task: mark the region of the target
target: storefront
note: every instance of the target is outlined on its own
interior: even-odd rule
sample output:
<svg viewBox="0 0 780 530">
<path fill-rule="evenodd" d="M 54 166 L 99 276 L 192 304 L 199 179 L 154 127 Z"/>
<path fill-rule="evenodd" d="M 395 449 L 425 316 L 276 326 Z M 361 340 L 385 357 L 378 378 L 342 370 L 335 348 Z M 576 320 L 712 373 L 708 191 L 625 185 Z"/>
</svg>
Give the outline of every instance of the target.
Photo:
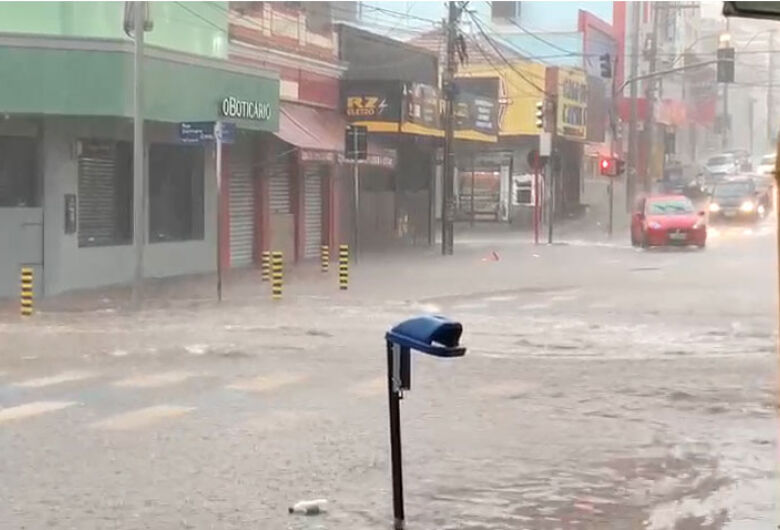
<svg viewBox="0 0 780 530">
<path fill-rule="evenodd" d="M 131 282 L 135 268 L 133 222 L 132 119 L 132 45 L 126 42 L 53 39 L 17 38 L 0 47 L 0 75 L 5 80 L 0 92 L 0 110 L 6 117 L 0 125 L 0 152 L 7 154 L 0 165 L 0 220 L 4 229 L 0 241 L 0 296 L 15 295 L 20 265 L 35 267 L 37 295 L 50 295 L 70 290 Z M 217 214 L 214 142 L 190 144 L 181 141 L 180 122 L 211 122 L 222 119 L 235 123 L 238 129 L 233 157 L 227 147 L 223 165 L 226 226 L 224 261 L 250 262 L 254 246 L 254 229 L 249 218 L 253 199 L 246 182 L 253 172 L 252 146 L 265 142 L 278 127 L 278 79 L 259 71 L 230 65 L 225 61 L 151 49 L 145 59 L 146 172 L 148 195 L 143 271 L 146 278 L 212 271 L 216 268 Z M 233 113 L 229 101 L 236 101 Z"/>
<path fill-rule="evenodd" d="M 535 123 L 536 103 L 545 96 L 538 88 L 545 81 L 546 69 L 541 64 L 518 60 L 514 64 L 496 67 L 489 63 L 476 60 L 460 70 L 457 81 L 464 89 L 483 96 L 496 98 L 497 104 L 498 142 L 491 144 L 459 146 L 457 191 L 459 195 L 458 208 L 459 218 L 464 221 L 507 222 L 522 226 L 530 226 L 532 203 L 532 178 L 533 168 L 527 162 L 529 152 L 538 146 L 538 129 Z"/>
<path fill-rule="evenodd" d="M 361 201 L 361 239 L 363 246 L 382 247 L 392 243 L 426 245 L 433 241 L 434 217 L 440 185 L 437 181 L 437 153 L 442 147 L 444 133 L 441 120 L 441 95 L 435 87 L 417 83 L 362 80 L 345 82 L 343 90 L 344 108 L 347 119 L 354 124 L 367 128 L 369 139 L 382 148 L 396 151 L 398 158 L 397 170 L 392 174 L 384 174 L 381 168 L 374 169 L 375 176 L 361 180 L 361 191 L 365 186 L 367 201 Z M 459 150 L 470 149 L 477 151 L 496 142 L 497 110 L 495 99 L 461 89 L 455 104 L 456 112 L 455 137 Z"/>
<path fill-rule="evenodd" d="M 344 152 L 344 120 L 336 111 L 304 104 L 284 101 L 280 108 L 280 124 L 270 165 L 273 169 L 269 184 L 270 210 L 270 227 L 274 249 L 282 250 L 295 261 L 319 258 L 322 244 L 336 248 L 338 226 L 335 221 L 337 210 L 335 191 L 338 170 L 338 155 Z"/>
</svg>

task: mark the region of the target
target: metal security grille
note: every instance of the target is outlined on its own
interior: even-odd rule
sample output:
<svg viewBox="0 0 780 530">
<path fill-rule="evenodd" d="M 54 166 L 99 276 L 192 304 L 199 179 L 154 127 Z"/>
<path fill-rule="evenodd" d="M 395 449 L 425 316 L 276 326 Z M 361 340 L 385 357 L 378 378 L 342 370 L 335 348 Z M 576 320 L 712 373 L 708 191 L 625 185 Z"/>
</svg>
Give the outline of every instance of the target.
<svg viewBox="0 0 780 530">
<path fill-rule="evenodd" d="M 283 214 L 287 214 L 291 213 L 290 187 L 290 170 L 288 160 L 282 159 L 270 167 L 269 190 L 269 200 L 272 213 Z"/>
<path fill-rule="evenodd" d="M 313 258 L 318 256 L 322 242 L 322 180 L 323 166 L 320 164 L 309 164 L 304 171 L 304 223 L 305 231 L 304 254 L 304 258 Z"/>
<path fill-rule="evenodd" d="M 114 242 L 115 236 L 115 217 L 114 212 L 116 204 L 116 152 L 115 145 L 109 142 L 101 143 L 94 142 L 90 144 L 85 144 L 84 151 L 78 159 L 78 242 L 80 247 L 106 245 Z"/>
<path fill-rule="evenodd" d="M 254 212 L 255 206 L 253 185 L 251 171 L 251 164 L 240 161 L 231 164 L 231 175 L 229 183 L 230 262 L 232 267 L 239 267 L 251 265 L 253 261 L 254 235 Z"/>
</svg>

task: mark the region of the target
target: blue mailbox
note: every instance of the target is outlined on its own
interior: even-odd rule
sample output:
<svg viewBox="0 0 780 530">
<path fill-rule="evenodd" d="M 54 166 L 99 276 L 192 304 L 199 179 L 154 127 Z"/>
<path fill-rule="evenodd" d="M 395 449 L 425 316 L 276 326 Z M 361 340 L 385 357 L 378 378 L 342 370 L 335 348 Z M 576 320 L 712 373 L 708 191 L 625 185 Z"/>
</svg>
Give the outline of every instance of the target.
<svg viewBox="0 0 780 530">
<path fill-rule="evenodd" d="M 416 351 L 438 357 L 446 358 L 463 357 L 467 349 L 459 344 L 462 328 L 461 324 L 440 315 L 427 315 L 409 319 L 400 323 L 386 333 L 388 377 L 388 394 L 391 446 L 391 461 L 392 469 L 394 525 L 395 530 L 403 530 L 405 523 L 403 492 L 402 461 L 399 401 L 403 398 L 403 391 L 411 388 L 411 351 Z"/>
<path fill-rule="evenodd" d="M 426 315 L 403 321 L 385 334 L 388 342 L 417 351 L 439 357 L 459 357 L 465 354 L 466 348 L 459 345 L 459 340 L 462 333 L 462 325 L 445 317 L 437 315 Z"/>
</svg>

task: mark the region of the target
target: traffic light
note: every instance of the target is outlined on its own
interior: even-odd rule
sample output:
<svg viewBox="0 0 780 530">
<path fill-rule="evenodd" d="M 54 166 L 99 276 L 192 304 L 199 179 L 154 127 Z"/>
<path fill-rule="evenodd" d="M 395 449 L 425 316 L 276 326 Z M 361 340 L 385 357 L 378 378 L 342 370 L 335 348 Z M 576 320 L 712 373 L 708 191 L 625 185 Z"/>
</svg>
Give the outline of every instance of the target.
<svg viewBox="0 0 780 530">
<path fill-rule="evenodd" d="M 544 105 L 545 107 L 544 101 L 539 100 L 536 104 L 536 111 L 535 115 L 536 119 L 536 126 L 538 130 L 543 130 L 545 125 L 544 121 Z"/>
<path fill-rule="evenodd" d="M 614 177 L 624 174 L 625 169 L 625 161 L 616 158 L 606 157 L 601 157 L 599 163 L 600 175 Z"/>
<path fill-rule="evenodd" d="M 717 82 L 726 83 L 733 83 L 735 76 L 735 49 L 732 47 L 724 47 L 717 50 Z"/>
<path fill-rule="evenodd" d="M 614 159 L 610 158 L 601 158 L 599 164 L 600 170 L 600 174 L 606 176 L 613 176 L 615 169 Z"/>
<path fill-rule="evenodd" d="M 611 57 L 609 53 L 606 53 L 599 56 L 600 62 L 600 70 L 602 78 L 612 78 L 612 68 Z"/>
</svg>

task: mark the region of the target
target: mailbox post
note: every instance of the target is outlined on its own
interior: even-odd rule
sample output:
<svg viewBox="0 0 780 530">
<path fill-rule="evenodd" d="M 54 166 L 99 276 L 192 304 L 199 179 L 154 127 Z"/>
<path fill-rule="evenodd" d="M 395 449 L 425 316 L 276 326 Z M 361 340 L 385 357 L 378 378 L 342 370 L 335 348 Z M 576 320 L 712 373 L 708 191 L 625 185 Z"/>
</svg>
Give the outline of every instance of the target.
<svg viewBox="0 0 780 530">
<path fill-rule="evenodd" d="M 405 523 L 403 488 L 402 457 L 399 403 L 403 396 L 403 391 L 411 389 L 411 350 L 443 358 L 462 357 L 467 349 L 459 344 L 462 328 L 461 324 L 442 316 L 429 315 L 409 319 L 400 323 L 386 333 L 388 380 L 388 395 L 390 430 L 394 525 L 395 530 L 403 530 Z"/>
</svg>

